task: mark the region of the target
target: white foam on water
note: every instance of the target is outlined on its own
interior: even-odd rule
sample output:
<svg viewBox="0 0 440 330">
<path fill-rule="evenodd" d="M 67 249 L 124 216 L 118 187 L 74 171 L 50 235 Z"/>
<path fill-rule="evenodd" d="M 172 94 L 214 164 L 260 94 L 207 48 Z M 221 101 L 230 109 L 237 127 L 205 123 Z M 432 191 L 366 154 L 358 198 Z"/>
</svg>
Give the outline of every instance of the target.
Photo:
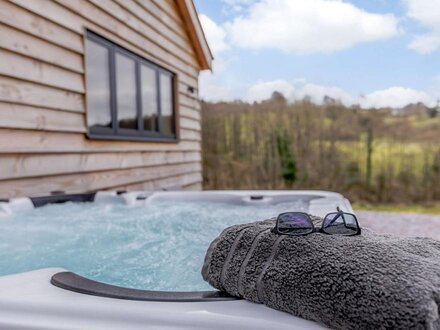
<svg viewBox="0 0 440 330">
<path fill-rule="evenodd" d="M 49 267 L 61 267 L 91 279 L 116 285 L 148 290 L 185 291 L 210 290 L 211 288 L 202 278 L 200 272 L 206 250 L 213 239 L 225 228 L 230 225 L 266 219 L 287 211 L 308 211 L 308 202 L 300 198 L 293 202 L 274 205 L 235 205 L 212 202 L 197 203 L 189 202 L 161 202 L 133 207 L 117 204 L 77 203 L 54 204 L 28 211 L 14 214 L 0 219 L 0 275 L 5 275 Z"/>
</svg>

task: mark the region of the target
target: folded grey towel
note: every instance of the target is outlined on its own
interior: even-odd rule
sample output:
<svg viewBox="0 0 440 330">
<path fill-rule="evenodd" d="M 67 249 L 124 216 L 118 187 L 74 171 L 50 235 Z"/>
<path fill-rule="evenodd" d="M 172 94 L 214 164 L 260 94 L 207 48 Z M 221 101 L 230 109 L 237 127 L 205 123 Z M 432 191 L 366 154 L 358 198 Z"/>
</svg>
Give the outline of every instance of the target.
<svg viewBox="0 0 440 330">
<path fill-rule="evenodd" d="M 236 296 L 307 319 L 316 321 L 329 327 L 337 329 L 440 329 L 440 241 L 426 238 L 402 238 L 386 235 L 378 235 L 363 227 L 362 235 L 349 237 L 328 235 L 316 233 L 310 235 L 293 237 L 284 235 L 277 235 L 271 232 L 275 224 L 275 218 L 263 221 L 233 226 L 226 229 L 211 244 L 207 252 L 202 271 L 203 278 L 214 287 Z M 318 227 L 323 219 L 311 217 Z"/>
</svg>

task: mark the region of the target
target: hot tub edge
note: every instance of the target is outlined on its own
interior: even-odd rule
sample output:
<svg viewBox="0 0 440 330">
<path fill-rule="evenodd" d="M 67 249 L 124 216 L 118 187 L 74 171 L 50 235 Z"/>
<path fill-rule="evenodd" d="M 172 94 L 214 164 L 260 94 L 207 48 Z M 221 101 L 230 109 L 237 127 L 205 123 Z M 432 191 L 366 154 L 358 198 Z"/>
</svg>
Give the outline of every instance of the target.
<svg viewBox="0 0 440 330">
<path fill-rule="evenodd" d="M 66 290 L 73 291 L 78 293 L 102 297 L 128 300 L 166 302 L 202 302 L 225 301 L 231 301 L 241 299 L 236 297 L 231 296 L 224 292 L 218 291 L 194 291 L 184 292 L 156 291 L 144 290 L 122 287 L 108 284 L 88 279 L 72 272 L 66 271 L 56 273 L 52 276 L 50 281 L 52 285 Z"/>
</svg>

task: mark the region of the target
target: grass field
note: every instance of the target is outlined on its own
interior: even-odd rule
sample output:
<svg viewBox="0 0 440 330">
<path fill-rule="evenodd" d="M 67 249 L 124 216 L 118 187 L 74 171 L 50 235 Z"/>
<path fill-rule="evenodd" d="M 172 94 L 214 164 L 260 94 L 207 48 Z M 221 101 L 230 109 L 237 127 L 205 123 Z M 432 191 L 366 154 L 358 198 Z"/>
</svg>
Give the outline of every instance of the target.
<svg viewBox="0 0 440 330">
<path fill-rule="evenodd" d="M 438 144 L 429 141 L 423 142 L 398 142 L 382 138 L 374 141 L 372 162 L 373 164 L 373 176 L 377 175 L 379 171 L 391 166 L 394 172 L 398 172 L 408 169 L 416 175 L 421 175 L 423 172 L 423 168 L 427 162 L 432 162 L 435 152 L 438 148 Z M 366 144 L 362 141 L 339 141 L 336 145 L 339 151 L 346 155 L 347 158 L 357 162 L 360 166 L 361 173 L 365 173 L 366 159 Z"/>
<path fill-rule="evenodd" d="M 423 214 L 440 215 L 440 202 L 429 204 L 381 204 L 373 203 L 375 204 L 357 203 L 356 202 L 352 204 L 354 210 L 378 211 L 391 212 L 414 213 Z"/>
</svg>

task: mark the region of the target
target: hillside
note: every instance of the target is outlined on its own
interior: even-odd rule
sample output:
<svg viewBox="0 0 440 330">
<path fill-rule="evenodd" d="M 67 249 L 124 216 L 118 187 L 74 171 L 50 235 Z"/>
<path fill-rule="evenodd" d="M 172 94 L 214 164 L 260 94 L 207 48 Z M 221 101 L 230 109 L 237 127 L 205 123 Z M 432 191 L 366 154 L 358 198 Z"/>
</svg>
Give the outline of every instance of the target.
<svg viewBox="0 0 440 330">
<path fill-rule="evenodd" d="M 221 103 L 202 103 L 204 189 L 325 189 L 342 192 L 353 201 L 399 203 L 440 200 L 440 121 L 440 116 L 437 112 L 418 104 L 399 109 L 384 109 L 366 110 L 358 108 L 347 108 L 337 102 L 328 101 L 321 106 L 305 101 L 289 104 L 278 92 L 270 100 L 251 104 L 241 102 Z"/>
</svg>

